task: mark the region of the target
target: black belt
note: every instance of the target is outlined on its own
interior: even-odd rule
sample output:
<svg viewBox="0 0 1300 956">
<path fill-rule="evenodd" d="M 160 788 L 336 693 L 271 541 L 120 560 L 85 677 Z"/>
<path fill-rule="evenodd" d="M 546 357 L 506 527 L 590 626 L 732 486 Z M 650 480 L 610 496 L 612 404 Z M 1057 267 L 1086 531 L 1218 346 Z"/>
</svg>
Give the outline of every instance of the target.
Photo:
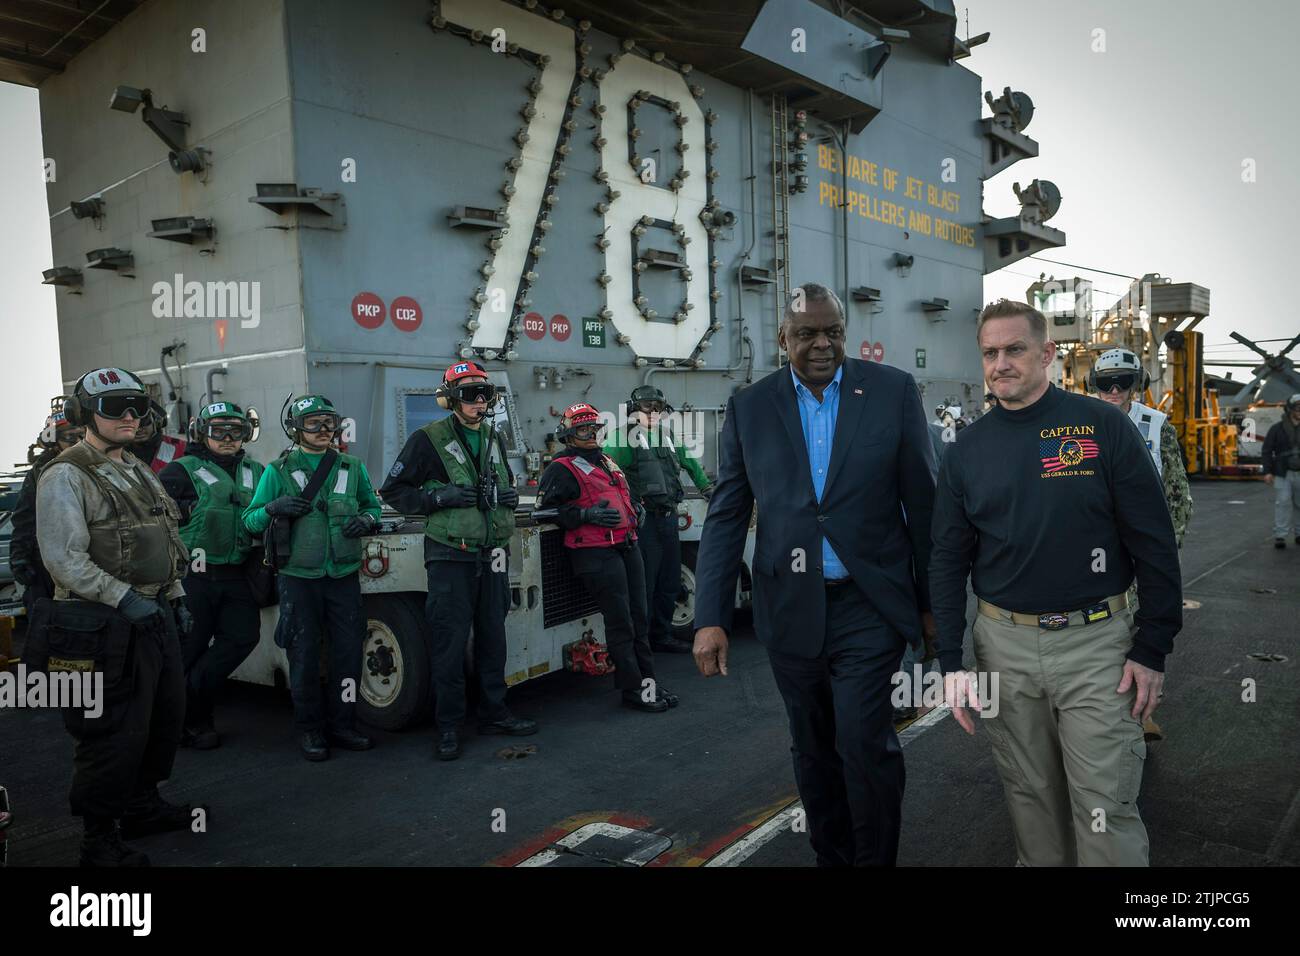
<svg viewBox="0 0 1300 956">
<path fill-rule="evenodd" d="M 826 588 L 826 595 L 828 598 L 835 597 L 844 597 L 849 591 L 853 584 L 853 578 L 827 578 L 822 580 L 822 587 Z"/>
</svg>

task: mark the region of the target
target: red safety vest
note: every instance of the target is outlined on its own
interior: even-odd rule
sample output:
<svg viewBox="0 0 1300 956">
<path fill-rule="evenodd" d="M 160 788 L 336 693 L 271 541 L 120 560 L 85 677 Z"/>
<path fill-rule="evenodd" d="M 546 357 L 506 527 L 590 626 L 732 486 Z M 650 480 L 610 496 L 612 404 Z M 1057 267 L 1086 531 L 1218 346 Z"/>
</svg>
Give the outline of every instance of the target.
<svg viewBox="0 0 1300 956">
<path fill-rule="evenodd" d="M 604 463 L 609 472 L 578 455 L 557 458 L 574 476 L 579 486 L 579 496 L 572 504 L 581 508 L 594 507 L 604 500 L 621 512 L 621 521 L 616 527 L 607 528 L 586 524 L 565 531 L 564 547 L 574 548 L 610 547 L 629 539 L 635 540 L 635 515 L 625 475 L 611 459 L 604 457 Z"/>
</svg>

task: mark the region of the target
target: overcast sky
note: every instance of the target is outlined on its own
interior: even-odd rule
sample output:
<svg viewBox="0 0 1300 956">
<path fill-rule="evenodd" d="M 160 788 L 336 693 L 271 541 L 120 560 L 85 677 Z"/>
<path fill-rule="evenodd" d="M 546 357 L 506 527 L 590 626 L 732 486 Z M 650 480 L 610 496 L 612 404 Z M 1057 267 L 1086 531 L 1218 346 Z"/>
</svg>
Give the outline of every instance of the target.
<svg viewBox="0 0 1300 956">
<path fill-rule="evenodd" d="M 1300 21 L 1300 5 L 1291 0 L 1245 0 L 1234 8 L 1208 0 L 958 0 L 959 34 L 977 35 L 989 30 L 993 37 L 962 64 L 984 77 L 984 88 L 999 94 L 1006 85 L 1031 95 L 1036 113 L 1026 132 L 1040 143 L 1040 158 L 1018 163 L 985 184 L 985 210 L 996 218 L 1018 212 L 1011 183 L 1050 178 L 1060 188 L 1064 202 L 1051 224 L 1067 233 L 1067 247 L 1045 253 L 1049 258 L 1132 276 L 1153 272 L 1210 287 L 1212 315 L 1201 324 L 1210 356 L 1251 357 L 1243 347 L 1220 348 L 1234 330 L 1256 340 L 1288 338 L 1300 331 L 1300 318 L 1285 286 L 1295 271 L 1295 216 L 1300 207 L 1300 183 L 1292 167 L 1300 149 L 1294 102 L 1298 90 L 1292 48 Z M 54 289 L 40 285 L 39 273 L 52 265 L 36 91 L 0 82 L 0 339 L 5 365 L 0 381 L 0 472 L 20 461 L 47 414 L 49 397 L 60 392 Z M 1024 298 L 1025 288 L 1042 270 L 1069 277 L 1077 270 L 1028 258 L 985 279 L 985 298 Z M 1125 287 L 1126 279 L 1079 272 L 1095 282 L 1097 304 L 1108 305 Z M 1242 182 L 1242 163 L 1253 159 L 1256 182 Z"/>
</svg>

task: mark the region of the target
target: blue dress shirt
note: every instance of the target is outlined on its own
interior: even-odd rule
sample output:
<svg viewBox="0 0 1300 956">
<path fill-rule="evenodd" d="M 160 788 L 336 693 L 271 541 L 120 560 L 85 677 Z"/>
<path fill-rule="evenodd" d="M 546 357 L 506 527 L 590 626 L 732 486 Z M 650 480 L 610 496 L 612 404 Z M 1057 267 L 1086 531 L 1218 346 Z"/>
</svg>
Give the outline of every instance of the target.
<svg viewBox="0 0 1300 956">
<path fill-rule="evenodd" d="M 839 406 L 843 364 L 837 368 L 834 378 L 825 388 L 820 402 L 791 369 L 811 472 L 811 476 L 818 503 L 822 499 L 829 467 Z M 834 580 L 848 577 L 849 572 L 836 555 L 828 539 L 823 535 L 822 553 L 824 578 Z"/>
</svg>

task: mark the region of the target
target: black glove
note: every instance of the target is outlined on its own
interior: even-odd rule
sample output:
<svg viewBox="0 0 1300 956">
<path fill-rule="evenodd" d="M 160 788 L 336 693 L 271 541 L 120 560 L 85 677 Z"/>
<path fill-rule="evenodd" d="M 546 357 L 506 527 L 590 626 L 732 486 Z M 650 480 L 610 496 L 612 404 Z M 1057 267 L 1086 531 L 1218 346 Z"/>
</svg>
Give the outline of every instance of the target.
<svg viewBox="0 0 1300 956">
<path fill-rule="evenodd" d="M 448 484 L 438 489 L 429 496 L 429 500 L 432 505 L 432 510 L 438 510 L 452 508 L 460 508 L 477 507 L 478 501 L 478 493 L 476 488 L 454 484 Z"/>
<path fill-rule="evenodd" d="M 29 587 L 35 582 L 37 577 L 33 566 L 24 559 L 13 559 L 11 562 L 11 569 L 14 579 L 25 587 Z"/>
<path fill-rule="evenodd" d="M 188 635 L 192 632 L 194 624 L 194 620 L 192 615 L 183 601 L 178 599 L 172 605 L 175 615 L 175 619 L 178 632 L 182 635 Z"/>
<path fill-rule="evenodd" d="M 300 517 L 307 514 L 311 509 L 311 503 L 302 497 L 285 495 L 278 498 L 267 504 L 265 509 L 267 514 L 273 517 L 283 516 L 292 517 Z"/>
<path fill-rule="evenodd" d="M 513 509 L 517 506 L 519 499 L 518 491 L 512 486 L 500 488 L 498 492 L 498 502 L 500 506 L 507 507 Z"/>
<path fill-rule="evenodd" d="M 713 497 L 716 485 L 714 484 L 710 484 L 700 491 L 701 495 L 707 500 L 709 500 Z"/>
<path fill-rule="evenodd" d="M 161 617 L 164 612 L 162 607 L 154 600 L 134 590 L 129 590 L 116 607 L 133 624 L 144 623 Z"/>
<path fill-rule="evenodd" d="M 357 538 L 370 532 L 373 527 L 374 520 L 370 514 L 362 513 L 349 519 L 344 525 L 342 533 L 345 538 Z"/>
<path fill-rule="evenodd" d="M 581 523 L 595 525 L 601 527 L 611 528 L 615 527 L 620 523 L 621 515 L 619 511 L 602 501 L 599 505 L 579 510 L 579 519 Z"/>
<path fill-rule="evenodd" d="M 635 514 L 637 527 L 639 528 L 645 525 L 647 514 L 644 504 L 638 503 L 635 506 Z"/>
</svg>

